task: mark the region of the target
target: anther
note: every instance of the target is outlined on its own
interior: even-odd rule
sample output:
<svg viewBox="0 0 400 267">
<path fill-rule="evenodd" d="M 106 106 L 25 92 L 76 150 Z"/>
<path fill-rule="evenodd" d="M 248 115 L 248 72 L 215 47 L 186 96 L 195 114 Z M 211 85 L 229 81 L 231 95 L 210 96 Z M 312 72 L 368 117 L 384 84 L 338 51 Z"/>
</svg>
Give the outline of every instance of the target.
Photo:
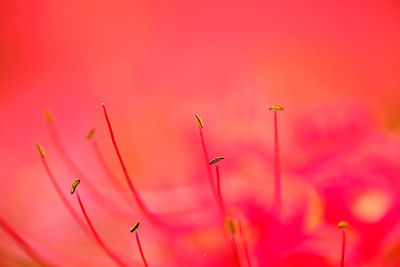
<svg viewBox="0 0 400 267">
<path fill-rule="evenodd" d="M 215 158 L 210 161 L 209 160 L 209 165 L 215 164 L 216 163 L 224 159 L 224 157 L 222 156 Z"/>
<path fill-rule="evenodd" d="M 204 125 L 200 117 L 196 114 L 195 113 L 195 118 L 196 118 L 200 126 L 201 129 L 202 127 L 203 129 Z"/>
<path fill-rule="evenodd" d="M 230 219 L 229 219 L 225 221 L 227 229 L 228 229 L 231 234 L 235 234 L 236 233 L 234 224 L 232 220 Z"/>
<path fill-rule="evenodd" d="M 86 141 L 87 139 L 89 141 L 93 136 L 96 130 L 94 127 L 93 129 L 91 129 L 86 137 Z"/>
<path fill-rule="evenodd" d="M 339 222 L 337 226 L 340 228 L 347 228 L 348 226 L 348 222 L 344 221 L 340 221 L 342 222 Z"/>
<path fill-rule="evenodd" d="M 45 153 L 42 147 L 38 144 L 36 144 L 36 146 L 40 154 L 43 159 L 46 157 Z"/>
<path fill-rule="evenodd" d="M 136 223 L 130 228 L 130 232 L 132 233 L 133 232 L 138 228 L 140 223 L 138 222 Z"/>
<path fill-rule="evenodd" d="M 54 122 L 54 118 L 50 109 L 47 108 L 43 110 L 45 116 L 48 123 L 51 124 Z"/>
<path fill-rule="evenodd" d="M 74 194 L 78 185 L 79 185 L 80 181 L 78 178 L 77 181 L 76 179 L 72 185 L 71 192 L 71 194 Z"/>
<path fill-rule="evenodd" d="M 269 106 L 269 110 L 283 110 L 283 107 L 279 105 L 274 105 L 270 107 Z"/>
</svg>

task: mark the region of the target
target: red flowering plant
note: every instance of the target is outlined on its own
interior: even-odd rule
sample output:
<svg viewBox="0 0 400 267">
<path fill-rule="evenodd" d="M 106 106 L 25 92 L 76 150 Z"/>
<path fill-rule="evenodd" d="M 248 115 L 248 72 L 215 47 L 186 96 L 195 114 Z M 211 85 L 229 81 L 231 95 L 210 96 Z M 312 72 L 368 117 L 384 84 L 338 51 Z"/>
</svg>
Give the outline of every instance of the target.
<svg viewBox="0 0 400 267">
<path fill-rule="evenodd" d="M 345 266 L 392 267 L 400 265 L 398 212 L 399 192 L 399 98 L 400 18 L 395 1 L 338 1 L 334 3 L 319 1 L 215 1 L 211 3 L 188 1 L 179 2 L 119 1 L 21 1 L 2 1 L 0 21 L 0 162 L 2 190 L 0 196 L 0 266 L 190 266 Z"/>
<path fill-rule="evenodd" d="M 278 119 L 286 111 L 280 106 L 270 106 L 272 140 L 270 145 L 260 146 L 260 142 L 233 136 L 226 145 L 226 156 L 211 157 L 218 141 L 209 140 L 207 123 L 196 113 L 195 118 L 199 133 L 197 143 L 200 160 L 187 184 L 144 191 L 137 187 L 123 156 L 124 150 L 118 146 L 118 132 L 114 133 L 111 120 L 103 104 L 104 114 L 113 146 L 122 171 L 120 179 L 108 162 L 111 155 L 102 152 L 103 143 L 98 143 L 95 130 L 90 130 L 86 138 L 93 155 L 90 159 L 102 169 L 102 178 L 87 174 L 69 153 L 58 131 L 56 122 L 49 110 L 45 111 L 51 139 L 56 150 L 52 154 L 58 156 L 70 174 L 62 181 L 42 145 L 37 146 L 44 170 L 39 179 L 45 179 L 45 174 L 59 200 L 48 203 L 47 207 L 71 218 L 60 226 L 72 232 L 68 251 L 26 237 L 2 215 L 0 225 L 10 240 L 34 262 L 43 266 L 90 266 L 95 265 L 140 266 L 180 266 L 190 264 L 194 266 L 328 266 L 395 266 L 398 261 L 396 254 L 398 247 L 397 178 L 400 171 L 398 167 L 398 138 L 382 131 L 378 122 L 364 105 L 341 100 L 321 106 L 311 107 L 299 115 L 293 128 L 296 134 L 291 146 L 302 153 L 289 154 L 284 144 L 280 150 Z M 44 239 L 53 242 L 61 242 L 57 237 L 51 236 Z M 3 263 L 13 262 L 11 257 Z M 162 179 L 169 179 L 166 173 Z M 56 231 L 51 225 L 52 233 Z"/>
</svg>

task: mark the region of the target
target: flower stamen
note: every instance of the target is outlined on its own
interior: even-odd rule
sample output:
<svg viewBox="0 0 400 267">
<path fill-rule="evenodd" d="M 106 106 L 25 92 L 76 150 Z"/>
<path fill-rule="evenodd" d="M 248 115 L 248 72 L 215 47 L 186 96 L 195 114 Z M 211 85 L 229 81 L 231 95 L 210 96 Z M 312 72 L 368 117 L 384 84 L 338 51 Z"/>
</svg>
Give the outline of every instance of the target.
<svg viewBox="0 0 400 267">
<path fill-rule="evenodd" d="M 346 221 L 342 221 L 338 223 L 338 227 L 342 229 L 342 243 L 341 260 L 341 267 L 344 267 L 345 250 L 346 244 L 346 230 L 348 226 L 348 223 Z"/>
<path fill-rule="evenodd" d="M 85 180 L 88 185 L 88 188 L 91 194 L 99 205 L 106 208 L 108 212 L 110 208 L 109 202 L 105 196 L 100 192 L 96 188 L 86 177 L 78 166 L 70 156 L 65 148 L 62 143 L 56 128 L 54 124 L 54 117 L 49 109 L 45 109 L 44 114 L 48 123 L 48 127 L 51 138 L 55 146 L 57 152 L 71 173 Z"/>
<path fill-rule="evenodd" d="M 100 237 L 93 225 L 87 213 L 83 203 L 78 192 L 77 187 L 79 185 L 80 181 L 78 178 L 72 185 L 71 192 L 71 194 L 75 194 L 79 204 L 80 208 L 89 227 L 96 240 L 99 245 L 114 262 L 118 265 L 123 267 L 127 267 L 129 265 L 127 265 L 109 248 Z"/>
<path fill-rule="evenodd" d="M 86 232 L 88 232 L 87 226 L 84 223 L 80 217 L 75 211 L 72 207 L 68 200 L 67 200 L 60 187 L 47 162 L 43 148 L 38 144 L 36 144 L 36 146 L 41 156 L 42 162 L 42 163 L 49 178 L 58 195 L 67 209 L 74 219 L 82 229 Z"/>
<path fill-rule="evenodd" d="M 135 200 L 141 211 L 150 219 L 154 222 L 158 224 L 164 224 L 155 216 L 149 211 L 147 206 L 145 204 L 134 186 L 123 159 L 118 147 L 114 134 L 108 114 L 104 103 L 101 103 L 102 106 L 107 124 L 113 145 L 115 150 L 121 166 L 129 188 L 132 193 Z"/>
<path fill-rule="evenodd" d="M 274 114 L 274 209 L 275 207 L 277 213 L 280 214 L 282 202 L 281 183 L 281 171 L 280 167 L 279 150 L 278 129 L 278 124 L 277 111 L 279 110 L 283 110 L 283 107 L 278 105 L 274 105 L 269 108 L 269 110 L 273 110 Z"/>
<path fill-rule="evenodd" d="M 231 240 L 231 244 L 232 252 L 236 265 L 237 266 L 241 266 L 240 260 L 237 248 L 235 237 L 235 230 L 233 222 L 231 219 L 227 219 L 225 207 L 223 200 L 221 188 L 219 167 L 220 161 L 224 159 L 224 158 L 225 157 L 222 156 L 215 158 L 209 162 L 209 165 L 215 165 L 216 174 L 217 186 L 217 191 L 218 203 L 222 219 L 229 232 L 229 233 Z"/>
<path fill-rule="evenodd" d="M 236 231 L 235 226 L 232 220 L 230 219 L 226 219 L 225 222 L 228 230 L 230 234 L 231 239 L 232 253 L 233 253 L 236 265 L 236 266 L 240 267 L 241 266 L 240 259 L 237 246 L 236 239 L 235 240 Z"/>
<path fill-rule="evenodd" d="M 249 267 L 252 267 L 251 260 L 250 261 L 250 256 L 248 248 L 248 245 L 244 231 L 243 232 L 241 221 L 239 220 L 238 222 L 239 230 L 242 242 L 244 248 L 245 254 L 247 261 Z"/>
<path fill-rule="evenodd" d="M 200 117 L 196 114 L 195 113 L 195 118 L 196 118 L 199 124 L 200 128 L 204 128 L 204 125 Z"/>
<path fill-rule="evenodd" d="M 86 137 L 86 141 L 87 139 L 88 141 L 92 138 L 96 131 L 95 127 L 94 129 L 93 127 L 89 132 Z"/>
<path fill-rule="evenodd" d="M 214 183 L 214 178 L 212 172 L 211 165 L 210 167 L 209 161 L 210 161 L 205 142 L 203 131 L 204 126 L 203 122 L 199 116 L 200 115 L 195 114 L 195 118 L 196 118 L 199 124 L 199 131 L 201 143 L 202 146 L 204 159 L 206 163 L 206 167 L 210 185 L 211 187 L 212 192 L 216 201 L 218 201 L 218 199 L 215 182 Z"/>
<path fill-rule="evenodd" d="M 143 251 L 140 240 L 138 230 L 137 230 L 139 226 L 139 222 L 137 222 L 130 228 L 130 232 L 132 233 L 135 232 L 136 239 L 139 251 L 144 264 L 144 266 L 148 267 L 148 264 Z"/>
</svg>

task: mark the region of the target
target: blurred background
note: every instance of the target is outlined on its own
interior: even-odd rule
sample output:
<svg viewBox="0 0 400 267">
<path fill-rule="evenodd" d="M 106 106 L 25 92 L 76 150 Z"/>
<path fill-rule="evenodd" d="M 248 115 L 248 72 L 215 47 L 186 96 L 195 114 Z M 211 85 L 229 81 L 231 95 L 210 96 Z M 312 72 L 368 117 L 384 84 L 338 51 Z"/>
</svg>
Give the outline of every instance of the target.
<svg viewBox="0 0 400 267">
<path fill-rule="evenodd" d="M 400 48 L 400 5 L 398 1 L 208 1 L 4 1 L 0 3 L 0 165 L 1 172 L 0 215 L 45 258 L 62 266 L 113 266 L 106 254 L 81 230 L 65 208 L 48 179 L 34 144 L 41 143 L 46 153 L 48 162 L 68 199 L 80 214 L 75 198 L 69 195 L 70 186 L 78 174 L 66 166 L 56 149 L 43 114 L 45 107 L 52 111 L 55 127 L 68 154 L 100 192 L 108 198 L 106 206 L 85 190 L 84 178 L 81 193 L 89 214 L 100 234 L 127 262 L 141 264 L 134 238 L 126 230 L 137 221 L 143 221 L 140 234 L 149 263 L 153 266 L 234 266 L 218 225 L 218 215 L 208 183 L 195 114 L 199 114 L 205 125 L 204 131 L 210 157 L 223 155 L 226 159 L 221 165 L 223 194 L 232 217 L 243 221 L 253 266 L 268 266 L 273 260 L 267 249 L 278 247 L 282 249 L 280 263 L 284 266 L 339 266 L 341 231 L 335 227 L 338 221 L 346 220 L 350 222 L 347 258 L 347 266 L 399 266 L 400 234 L 399 216 L 400 170 Z M 270 209 L 273 196 L 273 115 L 267 108 L 276 103 L 286 108 L 279 113 L 284 209 L 284 223 L 288 237 L 278 245 L 271 241 Z M 149 223 L 137 209 L 126 206 L 122 196 L 131 198 L 111 142 L 101 106 L 103 101 L 107 106 L 119 146 L 136 187 L 151 210 L 172 223 L 189 229 L 166 231 Z M 0 262 L 2 266 L 36 266 L 4 231 L 0 231 Z M 86 135 L 94 126 L 96 130 L 95 137 L 110 169 L 123 187 L 118 189 L 112 187 Z M 246 267 L 243 248 L 239 248 L 241 257 Z"/>
</svg>

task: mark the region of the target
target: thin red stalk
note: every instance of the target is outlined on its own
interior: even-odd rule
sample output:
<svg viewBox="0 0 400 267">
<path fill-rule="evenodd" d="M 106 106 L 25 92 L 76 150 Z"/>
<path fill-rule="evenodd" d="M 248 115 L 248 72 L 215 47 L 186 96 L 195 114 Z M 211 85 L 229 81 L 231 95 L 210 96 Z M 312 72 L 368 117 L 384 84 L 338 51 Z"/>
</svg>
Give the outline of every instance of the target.
<svg viewBox="0 0 400 267">
<path fill-rule="evenodd" d="M 104 112 L 104 113 L 109 130 L 112 142 L 117 155 L 124 174 L 129 187 L 137 203 L 142 211 L 147 214 L 148 213 L 147 209 L 137 191 L 133 185 L 132 181 L 128 172 L 125 164 L 120 153 L 113 131 L 110 120 L 109 119 L 105 105 L 104 106 L 104 102 L 102 105 Z"/>
<path fill-rule="evenodd" d="M 342 230 L 342 244 L 341 261 L 341 267 L 344 267 L 345 252 L 346 240 L 346 227 L 343 227 Z"/>
<path fill-rule="evenodd" d="M 22 250 L 24 250 L 27 255 L 33 260 L 41 266 L 49 267 L 50 266 L 54 266 L 54 264 L 49 264 L 44 260 L 42 258 L 13 228 L 5 221 L 1 218 L 0 219 L 0 226 L 17 244 Z"/>
<path fill-rule="evenodd" d="M 225 218 L 226 216 L 225 209 L 222 196 L 221 190 L 220 179 L 219 165 L 217 162 L 216 167 L 216 172 L 217 188 L 217 192 L 218 202 L 222 217 L 223 217 L 225 221 Z"/>
<path fill-rule="evenodd" d="M 46 159 L 42 157 L 42 162 L 46 172 L 52 183 L 58 195 L 67 209 L 74 219 L 79 225 L 86 233 L 90 233 L 87 227 L 80 217 L 75 211 L 67 200 L 55 178 L 47 163 Z"/>
<path fill-rule="evenodd" d="M 281 191 L 281 172 L 280 167 L 279 150 L 278 129 L 277 115 L 277 111 L 276 109 L 272 112 L 274 112 L 274 180 L 275 186 L 274 184 L 275 202 L 275 208 L 276 206 L 278 212 L 280 212 L 282 200 Z"/>
<path fill-rule="evenodd" d="M 121 166 L 128 185 L 132 193 L 134 198 L 140 209 L 146 216 L 154 222 L 158 224 L 163 224 L 161 221 L 150 212 L 138 193 L 133 184 L 125 164 L 123 160 L 117 144 L 108 114 L 104 103 L 102 103 L 102 105 L 104 113 L 110 134 L 113 145 L 119 160 Z"/>
<path fill-rule="evenodd" d="M 107 176 L 114 186 L 118 191 L 122 191 L 122 186 L 120 182 L 119 182 L 111 171 L 107 164 L 101 151 L 96 141 L 96 140 L 93 139 L 92 142 L 93 147 L 95 151 L 96 156 L 99 162 Z M 128 201 L 127 195 L 122 192 L 122 194 L 121 194 L 127 204 L 131 205 L 131 201 L 129 199 Z"/>
<path fill-rule="evenodd" d="M 221 215 L 224 225 L 227 221 L 226 214 L 221 189 L 220 178 L 219 163 L 216 163 L 216 170 L 217 188 L 217 192 L 218 202 L 221 214 Z M 236 265 L 240 267 L 241 265 L 240 260 L 234 235 L 233 231 L 230 231 L 232 252 L 235 260 Z"/>
<path fill-rule="evenodd" d="M 242 227 L 242 226 L 240 219 L 238 223 L 239 226 L 239 230 L 241 237 L 245 253 L 245 254 L 247 261 L 249 267 L 253 267 L 252 266 L 251 262 L 248 248 L 248 244 L 243 230 Z"/>
<path fill-rule="evenodd" d="M 86 220 L 88 225 L 96 240 L 99 245 L 115 263 L 120 266 L 126 267 L 129 265 L 127 265 L 116 255 L 112 252 L 100 237 L 94 227 L 86 212 L 78 191 L 75 192 L 78 201 L 82 212 Z"/>
<path fill-rule="evenodd" d="M 139 237 L 138 231 L 136 231 L 135 234 L 137 243 L 141 257 L 143 261 L 145 267 L 148 267 L 148 264 L 144 255 L 141 244 Z"/>
<path fill-rule="evenodd" d="M 216 188 L 212 171 L 211 167 L 209 163 L 210 159 L 208 154 L 204 138 L 203 132 L 203 128 L 201 127 L 199 127 L 200 136 L 205 162 L 207 168 L 207 172 L 209 180 L 210 185 L 214 196 L 217 201 L 218 201 L 218 197 L 217 195 Z"/>
<path fill-rule="evenodd" d="M 231 233 L 232 243 L 232 248 L 235 260 L 235 263 L 237 267 L 240 267 L 241 265 L 238 251 L 234 233 Z"/>
<path fill-rule="evenodd" d="M 83 173 L 80 168 L 76 165 L 74 161 L 69 155 L 61 142 L 58 134 L 52 120 L 48 120 L 48 125 L 51 138 L 54 144 L 59 155 L 69 169 L 71 173 L 78 177 L 85 180 L 88 185 L 87 187 L 91 196 L 92 196 L 94 201 L 99 205 L 106 211 L 114 216 L 118 216 L 120 218 L 126 218 L 127 213 L 122 210 L 116 210 L 116 206 L 111 204 L 109 200 L 101 193 L 97 189 Z"/>
</svg>

